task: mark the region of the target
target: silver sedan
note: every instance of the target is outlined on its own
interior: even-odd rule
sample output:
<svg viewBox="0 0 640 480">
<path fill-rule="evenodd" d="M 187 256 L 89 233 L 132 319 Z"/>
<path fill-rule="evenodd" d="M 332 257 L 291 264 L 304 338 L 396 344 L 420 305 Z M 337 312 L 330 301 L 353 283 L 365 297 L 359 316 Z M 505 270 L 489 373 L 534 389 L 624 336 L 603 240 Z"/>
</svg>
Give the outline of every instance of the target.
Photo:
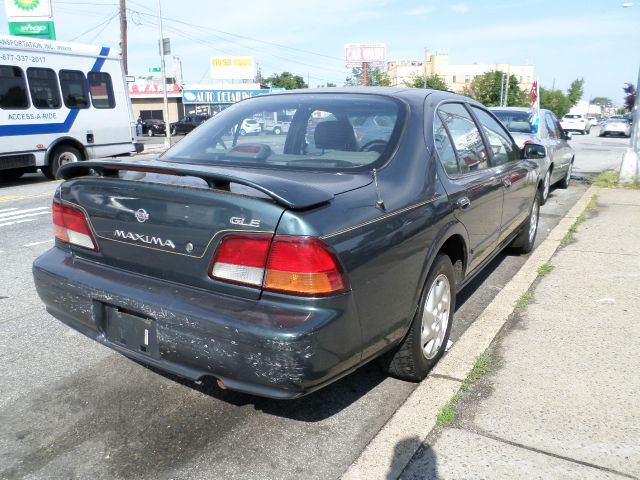
<svg viewBox="0 0 640 480">
<path fill-rule="evenodd" d="M 622 119 L 610 119 L 605 122 L 600 129 L 599 136 L 603 137 L 607 135 L 622 135 L 626 137 L 630 137 L 631 129 L 630 123 L 626 120 L 621 118 Z"/>
</svg>

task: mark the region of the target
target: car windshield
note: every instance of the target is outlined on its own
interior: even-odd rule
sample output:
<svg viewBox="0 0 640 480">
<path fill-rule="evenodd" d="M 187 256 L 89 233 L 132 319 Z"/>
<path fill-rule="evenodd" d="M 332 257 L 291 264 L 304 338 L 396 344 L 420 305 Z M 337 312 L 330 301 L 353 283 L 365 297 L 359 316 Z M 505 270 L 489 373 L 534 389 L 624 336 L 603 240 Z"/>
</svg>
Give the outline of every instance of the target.
<svg viewBox="0 0 640 480">
<path fill-rule="evenodd" d="M 238 103 L 215 116 L 166 152 L 160 160 L 175 162 L 232 166 L 248 166 L 275 169 L 330 170 L 356 170 L 369 169 L 385 160 L 394 148 L 401 126 L 401 121 L 404 104 L 382 95 L 337 93 L 312 93 L 306 94 L 280 94 L 258 97 Z M 273 129 L 275 123 L 287 119 L 287 129 Z"/>
<path fill-rule="evenodd" d="M 536 133 L 535 115 L 531 112 L 525 111 L 494 110 L 493 110 L 492 112 L 506 127 L 511 133 L 525 133 L 529 134 Z"/>
</svg>

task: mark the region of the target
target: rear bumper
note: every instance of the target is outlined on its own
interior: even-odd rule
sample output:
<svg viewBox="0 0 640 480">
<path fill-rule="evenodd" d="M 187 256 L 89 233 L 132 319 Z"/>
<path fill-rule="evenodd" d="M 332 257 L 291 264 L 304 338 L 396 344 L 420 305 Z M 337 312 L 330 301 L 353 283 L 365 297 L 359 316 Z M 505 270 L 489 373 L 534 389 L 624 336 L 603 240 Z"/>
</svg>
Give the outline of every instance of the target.
<svg viewBox="0 0 640 480">
<path fill-rule="evenodd" d="M 361 360 L 361 332 L 352 295 L 346 294 L 330 299 L 300 301 L 296 304 L 274 299 L 256 301 L 234 298 L 133 274 L 75 258 L 67 251 L 55 247 L 34 261 L 33 271 L 36 288 L 49 313 L 64 323 L 87 336 L 137 361 L 192 380 L 208 377 L 219 378 L 227 388 L 257 395 L 275 398 L 296 398 L 319 388 L 356 368 Z M 128 324 L 145 324 L 145 335 L 153 336 L 149 342 L 143 341 L 141 332 L 136 343 L 130 340 L 125 346 L 113 336 L 113 327 L 116 323 L 127 330 L 123 335 L 138 338 L 138 330 Z M 150 345 L 144 352 L 139 347 L 144 343 Z"/>
</svg>

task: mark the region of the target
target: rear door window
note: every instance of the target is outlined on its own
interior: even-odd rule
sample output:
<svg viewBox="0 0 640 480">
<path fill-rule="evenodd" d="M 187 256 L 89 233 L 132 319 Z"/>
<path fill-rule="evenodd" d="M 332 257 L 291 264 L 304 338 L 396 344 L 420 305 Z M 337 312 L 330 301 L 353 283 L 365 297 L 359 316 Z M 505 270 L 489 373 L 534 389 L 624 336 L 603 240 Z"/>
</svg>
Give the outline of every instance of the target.
<svg viewBox="0 0 640 480">
<path fill-rule="evenodd" d="M 25 80 L 24 73 L 19 67 L 12 66 L 0 65 L 0 108 L 5 109 L 25 109 L 29 107 L 29 100 L 27 92 L 27 85 Z"/>
<path fill-rule="evenodd" d="M 488 155 L 482 137 L 478 128 L 470 114 L 462 104 L 456 103 L 450 103 L 440 106 L 437 111 L 437 114 L 449 133 L 454 145 L 461 174 L 465 174 L 470 173 L 488 168 Z"/>
<path fill-rule="evenodd" d="M 513 162 L 519 160 L 520 156 L 510 136 L 501 123 L 496 120 L 484 110 L 477 107 L 472 108 L 482 127 L 489 142 L 492 154 L 493 164 L 497 166 L 502 165 L 509 162 Z"/>
</svg>

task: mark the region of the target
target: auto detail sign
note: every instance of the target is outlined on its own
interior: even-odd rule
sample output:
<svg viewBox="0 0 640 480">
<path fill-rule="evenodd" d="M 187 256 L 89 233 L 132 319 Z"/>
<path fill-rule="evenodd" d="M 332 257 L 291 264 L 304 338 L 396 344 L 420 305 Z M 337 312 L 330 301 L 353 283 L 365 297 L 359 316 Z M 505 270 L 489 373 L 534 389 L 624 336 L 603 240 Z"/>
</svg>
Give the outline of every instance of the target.
<svg viewBox="0 0 640 480">
<path fill-rule="evenodd" d="M 253 97 L 270 93 L 270 89 L 250 90 L 221 90 L 199 89 L 186 89 L 182 91 L 183 104 L 229 104 L 234 103 Z"/>
<path fill-rule="evenodd" d="M 345 59 L 347 66 L 358 66 L 364 63 L 369 63 L 379 65 L 384 65 L 386 58 L 386 44 L 380 43 L 374 44 L 345 44 Z"/>
<path fill-rule="evenodd" d="M 255 65 L 253 56 L 215 56 L 210 58 L 211 78 L 218 80 L 252 80 L 255 76 Z"/>
<path fill-rule="evenodd" d="M 10 21 L 27 18 L 31 19 L 35 18 L 44 19 L 49 19 L 52 17 L 51 2 L 50 0 L 4 0 L 6 13 L 9 20 Z"/>
</svg>

